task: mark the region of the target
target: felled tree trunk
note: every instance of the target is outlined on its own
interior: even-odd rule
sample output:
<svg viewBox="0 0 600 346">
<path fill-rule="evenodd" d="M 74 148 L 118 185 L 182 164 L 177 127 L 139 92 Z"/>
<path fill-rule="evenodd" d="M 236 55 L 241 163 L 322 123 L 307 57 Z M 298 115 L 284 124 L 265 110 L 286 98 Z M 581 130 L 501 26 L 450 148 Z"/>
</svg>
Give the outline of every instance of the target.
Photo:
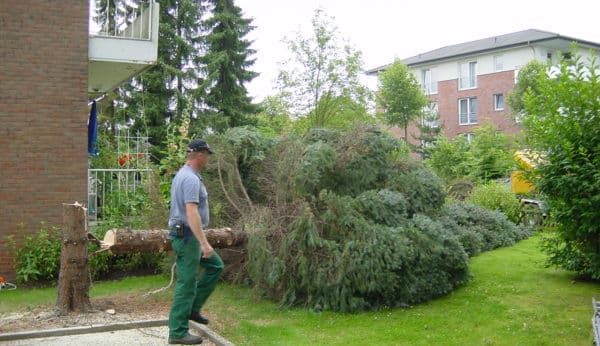
<svg viewBox="0 0 600 346">
<path fill-rule="evenodd" d="M 80 204 L 76 202 L 75 204 L 63 204 L 63 222 L 61 251 L 60 268 L 58 284 L 58 296 L 56 306 L 58 313 L 62 315 L 72 311 L 79 312 L 87 312 L 91 307 L 89 295 L 90 279 L 88 264 L 88 242 L 85 219 L 86 209 Z"/>
<path fill-rule="evenodd" d="M 152 229 L 148 230 L 112 229 L 105 234 L 104 240 L 101 243 L 101 247 L 106 250 L 115 255 L 135 253 L 149 253 L 167 251 L 171 250 L 171 243 L 168 237 L 169 230 Z M 245 244 L 247 238 L 245 232 L 228 228 L 221 228 L 217 229 L 209 229 L 205 230 L 206 237 L 210 244 L 215 248 L 227 248 L 234 247 Z"/>
<path fill-rule="evenodd" d="M 171 246 L 171 242 L 168 238 L 169 230 L 141 230 L 119 229 L 112 229 L 106 233 L 103 241 L 99 242 L 102 249 L 116 255 L 135 253 L 153 253 L 172 250 Z M 216 249 L 225 264 L 225 268 L 221 278 L 228 282 L 237 282 L 243 278 L 246 269 L 247 253 L 247 234 L 241 230 L 236 230 L 229 228 L 220 228 L 216 229 L 208 229 L 204 230 L 207 238 L 212 247 Z"/>
<path fill-rule="evenodd" d="M 162 230 L 158 229 L 146 230 L 116 229 L 111 229 L 106 233 L 103 241 L 101 247 L 107 250 L 111 253 L 115 255 L 138 253 L 151 253 L 167 251 L 171 251 L 171 243 L 167 236 L 168 234 L 168 230 Z"/>
</svg>

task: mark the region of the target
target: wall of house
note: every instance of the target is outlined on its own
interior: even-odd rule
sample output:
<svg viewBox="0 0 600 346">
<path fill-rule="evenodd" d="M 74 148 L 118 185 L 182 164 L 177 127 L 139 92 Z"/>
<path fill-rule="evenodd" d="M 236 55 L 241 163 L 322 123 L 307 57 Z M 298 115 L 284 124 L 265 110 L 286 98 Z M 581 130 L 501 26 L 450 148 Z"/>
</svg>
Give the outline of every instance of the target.
<svg viewBox="0 0 600 346">
<path fill-rule="evenodd" d="M 40 231 L 41 221 L 51 225 L 62 225 L 62 203 L 85 202 L 87 185 L 87 131 L 88 1 L 80 0 L 42 1 L 30 0 L 1 0 L 0 5 L 0 222 L 0 275 L 14 280 L 11 252 L 6 247 L 6 236 L 13 235 L 18 242 L 26 236 Z"/>
</svg>

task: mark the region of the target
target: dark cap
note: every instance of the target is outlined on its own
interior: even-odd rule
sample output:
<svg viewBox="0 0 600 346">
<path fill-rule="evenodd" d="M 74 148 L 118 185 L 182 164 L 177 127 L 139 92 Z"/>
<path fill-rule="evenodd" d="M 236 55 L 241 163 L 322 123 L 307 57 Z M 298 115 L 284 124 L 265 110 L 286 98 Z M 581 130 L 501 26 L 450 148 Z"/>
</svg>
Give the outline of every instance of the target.
<svg viewBox="0 0 600 346">
<path fill-rule="evenodd" d="M 208 151 L 210 154 L 214 154 L 215 150 L 210 147 L 203 139 L 195 139 L 190 142 L 187 147 L 187 151 L 190 152 Z"/>
</svg>

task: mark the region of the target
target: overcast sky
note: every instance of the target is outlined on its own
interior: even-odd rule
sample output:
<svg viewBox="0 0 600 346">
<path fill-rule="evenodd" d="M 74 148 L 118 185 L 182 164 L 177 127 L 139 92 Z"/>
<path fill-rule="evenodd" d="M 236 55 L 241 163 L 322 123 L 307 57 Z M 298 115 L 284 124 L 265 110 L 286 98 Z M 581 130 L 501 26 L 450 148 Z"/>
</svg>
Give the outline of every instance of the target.
<svg viewBox="0 0 600 346">
<path fill-rule="evenodd" d="M 294 38 L 297 31 L 302 31 L 304 37 L 309 37 L 312 29 L 311 22 L 315 9 L 322 8 L 328 16 L 334 17 L 333 23 L 337 26 L 339 38 L 347 41 L 363 54 L 363 66 L 365 70 L 390 63 L 396 58 L 406 58 L 445 46 L 533 28 L 584 40 L 600 43 L 600 0 L 549 1 L 545 0 L 512 0 L 492 1 L 472 0 L 434 1 L 366 0 L 235 0 L 235 4 L 242 9 L 244 17 L 254 19 L 253 24 L 257 27 L 246 37 L 254 42 L 252 48 L 256 50 L 254 71 L 261 74 L 247 86 L 250 93 L 258 102 L 265 96 L 274 94 L 273 88 L 278 69 L 277 63 L 291 55 L 282 41 L 284 37 Z"/>
</svg>

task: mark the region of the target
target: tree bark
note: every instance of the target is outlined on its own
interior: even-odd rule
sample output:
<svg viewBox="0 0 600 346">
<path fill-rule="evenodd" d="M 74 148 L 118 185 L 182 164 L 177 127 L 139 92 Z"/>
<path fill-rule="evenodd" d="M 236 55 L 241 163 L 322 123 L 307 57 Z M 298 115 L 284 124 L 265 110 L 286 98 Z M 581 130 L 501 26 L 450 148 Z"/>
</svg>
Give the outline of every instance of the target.
<svg viewBox="0 0 600 346">
<path fill-rule="evenodd" d="M 107 232 L 101 245 L 102 248 L 107 250 L 114 255 L 130 254 L 135 253 L 150 253 L 167 251 L 171 251 L 171 243 L 167 236 L 168 234 L 168 230 L 142 230 L 120 229 L 112 229 Z"/>
<path fill-rule="evenodd" d="M 150 230 L 111 229 L 105 235 L 104 240 L 100 242 L 101 251 L 107 251 L 115 255 L 120 255 L 132 253 L 154 253 L 172 250 L 171 242 L 168 238 L 169 230 L 160 230 L 158 229 Z M 220 228 L 218 229 L 208 229 L 204 230 L 209 243 L 216 249 L 225 264 L 225 268 L 221 278 L 227 282 L 237 283 L 242 281 L 245 276 L 247 257 L 247 234 L 241 230 L 236 230 L 229 228 Z"/>
<path fill-rule="evenodd" d="M 62 315 L 73 311 L 80 312 L 87 312 L 91 307 L 89 296 L 90 278 L 88 266 L 88 240 L 86 226 L 86 209 L 80 204 L 76 202 L 73 204 L 63 204 L 63 222 L 60 267 L 58 286 L 58 296 L 56 306 L 59 314 Z"/>
<path fill-rule="evenodd" d="M 101 244 L 102 248 L 115 255 L 135 253 L 147 253 L 167 251 L 171 250 L 171 243 L 168 237 L 169 230 L 154 229 L 148 230 L 112 229 L 107 232 Z M 227 248 L 240 246 L 244 246 L 247 239 L 246 233 L 242 231 L 229 228 L 221 228 L 217 229 L 210 229 L 204 230 L 209 243 L 215 248 Z"/>
</svg>

